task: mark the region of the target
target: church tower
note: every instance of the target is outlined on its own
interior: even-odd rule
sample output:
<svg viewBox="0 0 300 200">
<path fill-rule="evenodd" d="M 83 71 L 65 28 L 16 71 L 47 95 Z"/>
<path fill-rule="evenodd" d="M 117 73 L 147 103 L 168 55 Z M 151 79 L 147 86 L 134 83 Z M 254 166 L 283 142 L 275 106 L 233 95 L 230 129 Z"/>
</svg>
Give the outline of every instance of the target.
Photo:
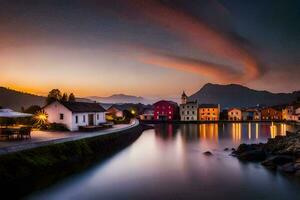
<svg viewBox="0 0 300 200">
<path fill-rule="evenodd" d="M 185 94 L 184 90 L 181 97 L 181 104 L 186 104 L 187 102 L 187 98 L 189 97 Z"/>
</svg>

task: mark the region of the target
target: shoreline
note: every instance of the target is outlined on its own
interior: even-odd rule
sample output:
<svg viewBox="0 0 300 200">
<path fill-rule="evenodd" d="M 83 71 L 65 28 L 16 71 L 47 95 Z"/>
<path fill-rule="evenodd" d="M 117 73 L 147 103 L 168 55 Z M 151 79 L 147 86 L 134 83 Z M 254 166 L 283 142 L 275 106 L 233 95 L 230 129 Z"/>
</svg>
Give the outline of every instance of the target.
<svg viewBox="0 0 300 200">
<path fill-rule="evenodd" d="M 37 190 L 44 187 L 54 182 L 55 182 L 57 174 L 64 174 L 59 177 L 70 175 L 74 170 L 78 172 L 78 168 L 84 168 L 90 166 L 95 160 L 100 161 L 127 147 L 140 137 L 143 131 L 149 129 L 149 126 L 140 124 L 125 130 L 121 130 L 113 133 L 80 139 L 55 143 L 47 145 L 0 155 L 0 191 L 5 194 L 14 195 L 17 197 L 25 196 L 28 191 Z M 49 183 L 43 180 L 49 177 L 54 180 Z M 13 194 L 13 188 L 18 188 L 18 194 Z"/>
<path fill-rule="evenodd" d="M 284 123 L 293 125 L 298 126 L 300 126 L 300 124 L 296 122 L 294 122 L 283 120 L 276 120 L 272 121 L 268 120 L 261 120 L 257 121 L 249 120 L 245 121 L 245 120 L 239 121 L 217 120 L 219 121 L 186 121 L 176 120 L 168 121 L 150 120 L 140 120 L 140 123 L 143 124 L 201 124 L 218 123 L 273 123 Z"/>
</svg>

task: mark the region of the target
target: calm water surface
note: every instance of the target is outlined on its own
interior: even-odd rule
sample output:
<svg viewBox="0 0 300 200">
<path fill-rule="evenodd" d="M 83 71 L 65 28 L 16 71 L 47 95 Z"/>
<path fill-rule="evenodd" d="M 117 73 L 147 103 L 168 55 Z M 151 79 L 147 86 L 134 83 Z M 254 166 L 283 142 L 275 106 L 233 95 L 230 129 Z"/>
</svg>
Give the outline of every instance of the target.
<svg viewBox="0 0 300 200">
<path fill-rule="evenodd" d="M 176 125 L 155 125 L 155 129 L 145 131 L 137 141 L 127 148 L 103 162 L 81 173 L 65 179 L 45 190 L 32 194 L 29 199 L 103 199 L 221 199 L 300 199 L 300 184 L 295 180 L 268 170 L 257 163 L 242 163 L 224 151 L 224 147 L 237 147 L 241 142 L 251 143 L 266 142 L 268 138 L 278 135 L 284 135 L 286 130 L 292 130 L 292 127 L 282 124 L 258 123 L 236 123 L 234 124 L 204 124 L 198 125 L 194 124 Z M 208 158 L 202 153 L 209 150 L 215 155 Z"/>
</svg>

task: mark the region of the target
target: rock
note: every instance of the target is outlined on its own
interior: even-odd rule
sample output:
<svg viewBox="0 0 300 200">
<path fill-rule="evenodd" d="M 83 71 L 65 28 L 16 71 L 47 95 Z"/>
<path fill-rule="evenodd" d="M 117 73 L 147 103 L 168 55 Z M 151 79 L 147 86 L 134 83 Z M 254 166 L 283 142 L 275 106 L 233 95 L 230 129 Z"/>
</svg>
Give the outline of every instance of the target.
<svg viewBox="0 0 300 200">
<path fill-rule="evenodd" d="M 225 148 L 224 151 L 228 151 L 229 149 L 230 148 Z"/>
<path fill-rule="evenodd" d="M 204 155 L 208 156 L 212 156 L 213 154 L 209 151 L 207 151 L 203 153 Z"/>
<path fill-rule="evenodd" d="M 232 151 L 236 151 L 236 149 L 235 148 L 231 148 Z"/>
<path fill-rule="evenodd" d="M 283 165 L 277 168 L 281 171 L 287 173 L 292 173 L 296 172 L 296 168 L 295 170 L 294 165 L 293 163 L 288 163 L 284 165 Z"/>
<path fill-rule="evenodd" d="M 296 170 L 300 170 L 300 163 L 294 163 L 294 167 Z"/>
<path fill-rule="evenodd" d="M 243 153 L 237 155 L 238 158 L 242 160 L 249 161 L 262 161 L 266 159 L 266 155 L 264 151 L 260 150 L 249 150 L 251 151 L 247 151 Z"/>
<path fill-rule="evenodd" d="M 283 165 L 285 164 L 293 161 L 293 157 L 292 156 L 280 155 L 276 155 L 278 156 L 274 156 L 270 158 L 269 158 L 265 161 L 263 162 L 272 162 L 276 165 Z"/>
</svg>

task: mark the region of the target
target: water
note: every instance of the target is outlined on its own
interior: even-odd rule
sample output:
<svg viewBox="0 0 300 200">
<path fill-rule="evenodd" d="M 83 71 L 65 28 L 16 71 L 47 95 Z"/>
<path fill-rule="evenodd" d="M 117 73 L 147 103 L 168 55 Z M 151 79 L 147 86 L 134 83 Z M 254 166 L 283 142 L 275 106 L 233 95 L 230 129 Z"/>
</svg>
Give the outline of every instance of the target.
<svg viewBox="0 0 300 200">
<path fill-rule="evenodd" d="M 275 172 L 267 170 L 258 163 L 244 163 L 229 155 L 230 152 L 223 151 L 225 147 L 236 147 L 243 142 L 249 143 L 266 142 L 268 138 L 278 135 L 284 135 L 286 130 L 292 130 L 292 127 L 282 124 L 258 123 L 237 123 L 235 124 L 213 124 L 155 125 L 155 130 L 146 130 L 135 143 L 109 159 L 81 173 L 65 179 L 50 187 L 31 195 L 29 199 L 110 199 L 227 199 L 300 199 L 300 184 L 296 180 Z M 208 157 L 202 154 L 208 150 L 215 155 Z"/>
</svg>

